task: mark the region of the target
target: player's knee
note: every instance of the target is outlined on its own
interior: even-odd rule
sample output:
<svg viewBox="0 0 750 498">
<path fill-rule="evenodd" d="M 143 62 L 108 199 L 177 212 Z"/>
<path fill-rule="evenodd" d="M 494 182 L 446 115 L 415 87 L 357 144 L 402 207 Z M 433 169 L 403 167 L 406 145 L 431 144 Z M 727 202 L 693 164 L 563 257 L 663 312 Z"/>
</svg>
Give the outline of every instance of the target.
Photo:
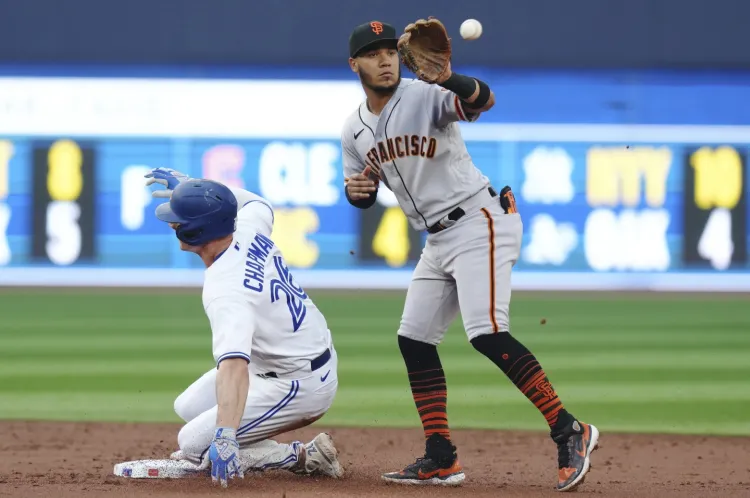
<svg viewBox="0 0 750 498">
<path fill-rule="evenodd" d="M 174 411 L 180 418 L 186 422 L 193 420 L 200 413 L 195 410 L 189 396 L 188 397 L 185 391 L 175 399 L 174 406 Z"/>
<path fill-rule="evenodd" d="M 501 316 L 498 316 L 497 319 L 489 323 L 485 320 L 479 321 L 478 320 L 464 324 L 466 335 L 471 344 L 476 338 L 484 336 L 508 334 L 510 329 L 508 321 Z"/>
<path fill-rule="evenodd" d="M 438 368 L 441 368 L 440 361 L 436 345 L 422 342 L 399 334 L 398 339 L 399 348 L 409 372 L 413 372 Z"/>
<path fill-rule="evenodd" d="M 196 463 L 200 462 L 204 454 L 208 447 L 204 438 L 196 437 L 195 431 L 188 425 L 184 425 L 178 434 L 178 446 L 185 459 L 196 462 Z M 210 440 L 208 444 L 210 445 Z"/>
<path fill-rule="evenodd" d="M 495 333 L 489 332 L 487 333 L 478 335 L 472 338 L 470 342 L 475 349 L 493 361 L 510 358 L 517 358 L 523 354 L 526 350 L 509 332 L 503 332 Z"/>
<path fill-rule="evenodd" d="M 178 438 L 177 436 L 178 443 L 178 447 L 184 452 L 187 446 L 187 433 L 186 431 L 187 425 L 186 425 L 182 427 L 178 433 Z"/>
<path fill-rule="evenodd" d="M 482 334 L 476 334 L 470 339 L 470 343 L 474 348 L 474 349 L 483 354 L 487 355 L 502 348 L 505 338 L 509 335 L 507 332 L 495 333 L 490 330 Z"/>
<path fill-rule="evenodd" d="M 419 356 L 421 355 L 430 354 L 437 349 L 436 345 L 432 344 L 399 334 L 398 337 L 398 345 L 403 356 L 412 355 Z"/>
<path fill-rule="evenodd" d="M 397 333 L 399 344 L 401 344 L 402 338 L 425 344 L 432 346 L 437 346 L 440 342 L 441 334 L 426 333 L 425 330 L 420 330 L 417 326 L 408 324 L 402 322 Z"/>
</svg>

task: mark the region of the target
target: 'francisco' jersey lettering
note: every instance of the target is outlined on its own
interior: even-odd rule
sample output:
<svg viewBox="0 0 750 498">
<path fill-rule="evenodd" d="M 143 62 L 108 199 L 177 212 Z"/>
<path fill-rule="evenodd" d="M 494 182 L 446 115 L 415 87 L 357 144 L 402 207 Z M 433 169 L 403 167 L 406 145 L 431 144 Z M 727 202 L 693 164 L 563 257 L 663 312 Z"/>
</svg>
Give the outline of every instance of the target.
<svg viewBox="0 0 750 498">
<path fill-rule="evenodd" d="M 377 170 L 381 170 L 381 164 L 390 162 L 397 158 L 401 158 L 411 156 L 418 156 L 433 159 L 437 148 L 437 138 L 414 135 L 405 135 L 387 139 L 387 142 L 380 142 L 367 153 L 365 163 L 366 165 L 375 166 Z"/>
<path fill-rule="evenodd" d="M 423 230 L 435 224 L 457 206 L 489 185 L 489 180 L 473 163 L 461 135 L 458 121 L 474 121 L 479 114 L 467 114 L 457 96 L 439 86 L 412 79 L 402 79 L 399 88 L 379 116 L 372 114 L 364 101 L 347 120 L 341 134 L 344 174 L 346 178 L 364 171 L 367 166 L 380 172 L 382 181 L 395 195 L 411 226 L 418 230 Z"/>
</svg>

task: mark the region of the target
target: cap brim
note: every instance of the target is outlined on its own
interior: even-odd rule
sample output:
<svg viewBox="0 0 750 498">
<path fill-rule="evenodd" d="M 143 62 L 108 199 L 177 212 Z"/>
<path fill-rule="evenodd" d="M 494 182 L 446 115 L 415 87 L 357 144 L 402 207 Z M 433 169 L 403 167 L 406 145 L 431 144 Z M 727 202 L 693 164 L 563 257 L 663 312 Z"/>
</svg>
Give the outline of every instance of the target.
<svg viewBox="0 0 750 498">
<path fill-rule="evenodd" d="M 155 214 L 158 219 L 165 222 L 170 223 L 184 223 L 185 221 L 174 213 L 170 206 L 170 202 L 166 202 L 157 206 Z"/>
</svg>

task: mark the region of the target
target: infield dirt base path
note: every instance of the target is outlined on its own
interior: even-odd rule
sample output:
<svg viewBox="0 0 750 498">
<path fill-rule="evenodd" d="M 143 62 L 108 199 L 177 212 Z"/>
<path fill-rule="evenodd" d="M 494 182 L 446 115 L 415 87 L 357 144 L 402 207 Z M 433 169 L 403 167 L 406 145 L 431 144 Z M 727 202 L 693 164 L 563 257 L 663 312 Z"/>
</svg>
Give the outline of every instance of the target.
<svg viewBox="0 0 750 498">
<path fill-rule="evenodd" d="M 233 481 L 225 491 L 203 478 L 172 480 L 134 480 L 112 476 L 113 464 L 129 460 L 147 458 L 167 458 L 174 449 L 179 425 L 149 424 L 15 422 L 0 422 L 0 496 L 57 498 L 80 497 L 205 497 L 231 496 L 291 498 L 314 497 L 509 497 L 564 496 L 553 490 L 556 474 L 556 449 L 546 434 L 490 431 L 454 431 L 453 436 L 468 478 L 461 488 L 408 487 L 385 484 L 380 479 L 380 473 L 397 469 L 410 462 L 423 451 L 421 430 L 308 428 L 279 437 L 280 441 L 307 440 L 325 429 L 334 437 L 347 475 L 341 480 L 300 476 L 281 471 L 247 475 L 243 481 Z M 681 436 L 619 435 L 602 432 L 600 449 L 594 454 L 593 468 L 577 494 L 622 497 L 719 497 L 750 496 L 750 438 L 716 438 Z"/>
</svg>

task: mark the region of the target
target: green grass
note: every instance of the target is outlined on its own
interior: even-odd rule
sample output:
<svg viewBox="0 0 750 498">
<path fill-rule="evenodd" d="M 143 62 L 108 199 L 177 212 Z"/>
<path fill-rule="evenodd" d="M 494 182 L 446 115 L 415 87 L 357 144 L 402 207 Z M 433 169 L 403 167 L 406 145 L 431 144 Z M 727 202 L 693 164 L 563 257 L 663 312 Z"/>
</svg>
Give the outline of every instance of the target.
<svg viewBox="0 0 750 498">
<path fill-rule="evenodd" d="M 750 298 L 744 296 L 546 293 L 515 293 L 510 317 L 515 336 L 536 354 L 565 403 L 574 414 L 609 431 L 723 434 L 750 434 Z M 197 377 L 213 366 L 210 334 L 198 291 L 68 290 L 11 290 L 0 291 L 0 418 L 129 421 L 179 421 L 171 408 L 174 398 Z M 340 358 L 340 388 L 334 407 L 321 422 L 338 425 L 418 426 L 395 336 L 403 304 L 403 293 L 310 292 L 328 320 Z M 544 419 L 496 367 L 469 346 L 459 319 L 449 331 L 440 350 L 449 383 L 449 410 L 452 427 L 546 430 Z"/>
</svg>

